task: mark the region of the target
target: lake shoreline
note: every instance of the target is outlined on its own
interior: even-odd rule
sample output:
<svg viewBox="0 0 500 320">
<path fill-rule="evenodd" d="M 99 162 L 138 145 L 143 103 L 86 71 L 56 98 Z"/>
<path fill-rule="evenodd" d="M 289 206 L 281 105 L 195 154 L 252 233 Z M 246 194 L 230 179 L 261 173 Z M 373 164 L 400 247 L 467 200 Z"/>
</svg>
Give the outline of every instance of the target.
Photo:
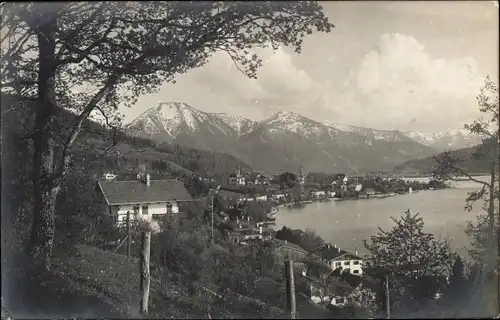
<svg viewBox="0 0 500 320">
<path fill-rule="evenodd" d="M 450 189 L 454 189 L 456 187 L 449 187 L 447 188 L 443 188 L 430 190 L 426 189 L 417 191 L 402 193 L 378 194 L 372 195 L 365 197 L 356 197 L 336 198 L 332 198 L 312 200 L 307 200 L 299 202 L 292 202 L 278 205 L 274 206 L 277 208 L 281 208 L 285 207 L 293 209 L 294 205 L 302 205 L 318 203 L 336 202 L 347 201 L 368 200 L 381 199 L 385 199 L 391 197 L 415 194 L 422 192 L 439 191 Z"/>
<path fill-rule="evenodd" d="M 285 226 L 292 229 L 313 230 L 326 241 L 348 250 L 363 250 L 362 240 L 368 239 L 379 231 L 379 227 L 386 231 L 395 226 L 391 217 L 401 217 L 408 208 L 414 213 L 419 213 L 424 220 L 426 232 L 433 233 L 436 238 L 448 238 L 456 250 L 465 256 L 472 240 L 464 233 L 468 221 L 474 221 L 477 215 L 482 213 L 481 205 L 474 206 L 472 213 L 464 210 L 465 200 L 468 192 L 477 189 L 481 185 L 468 183 L 460 183 L 449 188 L 430 190 L 428 191 L 442 191 L 438 193 L 430 192 L 417 192 L 401 194 L 395 196 L 375 199 L 384 199 L 384 201 L 335 201 L 331 200 L 315 202 L 315 205 L 304 205 L 300 207 L 289 207 L 290 210 L 279 210 L 274 225 L 271 229 L 278 230 Z"/>
</svg>

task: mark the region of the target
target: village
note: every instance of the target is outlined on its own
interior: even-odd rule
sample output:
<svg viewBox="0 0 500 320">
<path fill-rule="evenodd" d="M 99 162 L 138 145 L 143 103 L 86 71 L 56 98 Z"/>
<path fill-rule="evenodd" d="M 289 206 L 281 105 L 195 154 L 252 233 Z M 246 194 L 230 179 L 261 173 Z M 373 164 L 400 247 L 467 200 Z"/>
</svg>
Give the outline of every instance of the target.
<svg viewBox="0 0 500 320">
<path fill-rule="evenodd" d="M 211 228 L 213 242 L 215 233 L 242 246 L 265 244 L 271 245 L 274 254 L 281 262 L 292 261 L 298 283 L 305 284 L 306 291 L 312 302 L 341 307 L 350 301 L 350 297 L 363 287 L 372 285 L 363 282 L 363 258 L 356 252 L 351 252 L 338 248 L 336 244 L 322 243 L 314 247 L 305 248 L 299 244 L 309 236 L 304 230 L 292 230 L 285 228 L 277 231 L 273 228 L 279 208 L 286 206 L 301 206 L 314 201 L 330 201 L 350 199 L 365 199 L 392 196 L 402 193 L 414 192 L 442 187 L 435 183 L 424 184 L 392 178 L 350 176 L 346 174 L 333 174 L 322 183 L 308 182 L 301 169 L 296 175 L 289 172 L 271 176 L 260 173 L 244 173 L 239 169 L 227 177 L 227 183 L 210 188 L 207 195 L 196 199 L 191 196 L 181 181 L 177 179 L 151 179 L 151 175 L 142 170 L 133 181 L 117 181 L 114 174 L 105 174 L 99 183 L 97 189 L 102 196 L 106 208 L 105 212 L 116 226 L 129 228 L 134 221 L 145 225 L 152 231 L 157 233 L 166 228 L 180 228 L 185 214 L 183 207 L 190 202 L 202 203 L 204 208 L 203 219 Z M 332 296 L 323 293 L 323 284 L 330 277 L 337 277 L 346 283 Z M 324 272 L 311 274 L 309 268 L 311 259 L 321 262 L 325 268 Z"/>
</svg>

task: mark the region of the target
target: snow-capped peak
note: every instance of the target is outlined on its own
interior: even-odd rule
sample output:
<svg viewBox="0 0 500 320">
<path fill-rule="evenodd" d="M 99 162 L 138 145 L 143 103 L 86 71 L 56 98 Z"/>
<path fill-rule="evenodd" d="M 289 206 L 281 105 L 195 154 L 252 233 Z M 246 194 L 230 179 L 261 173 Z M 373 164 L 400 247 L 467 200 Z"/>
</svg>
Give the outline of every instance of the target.
<svg viewBox="0 0 500 320">
<path fill-rule="evenodd" d="M 300 115 L 294 112 L 286 111 L 280 111 L 267 118 L 262 121 L 262 123 L 269 127 L 271 131 L 287 131 L 295 133 L 299 133 L 309 137 L 312 134 L 317 134 L 326 129 L 324 125 L 320 123 Z"/>
<path fill-rule="evenodd" d="M 481 143 L 481 137 L 476 135 L 471 134 L 468 130 L 462 129 L 457 129 L 444 132 L 431 132 L 427 133 L 423 132 L 411 131 L 405 132 L 404 134 L 414 140 L 422 144 L 434 147 L 440 150 L 451 149 L 457 149 L 467 147 L 471 147 L 480 143 Z"/>
<path fill-rule="evenodd" d="M 212 115 L 220 119 L 226 124 L 237 132 L 238 135 L 241 135 L 247 133 L 255 128 L 258 124 L 258 122 L 242 117 L 229 115 L 225 113 L 213 113 Z"/>
<path fill-rule="evenodd" d="M 280 111 L 261 121 L 255 121 L 244 118 L 223 113 L 208 113 L 198 110 L 183 102 L 162 102 L 146 111 L 134 120 L 127 126 L 130 132 L 145 134 L 149 137 L 159 136 L 169 138 L 174 138 L 182 134 L 187 134 L 195 137 L 199 135 L 212 136 L 216 135 L 218 139 L 223 136 L 241 136 L 249 133 L 262 126 L 268 129 L 271 134 L 292 133 L 299 134 L 308 138 L 329 136 L 335 140 L 342 136 L 342 132 L 361 136 L 370 143 L 375 140 L 394 141 L 404 141 L 413 140 L 425 145 L 441 149 L 447 148 L 454 149 L 475 145 L 481 142 L 477 136 L 471 135 L 464 129 L 455 130 L 447 132 L 424 133 L 420 132 L 402 132 L 395 130 L 379 130 L 335 123 L 321 123 L 310 119 L 291 111 Z"/>
<path fill-rule="evenodd" d="M 144 127 L 146 127 L 146 131 L 163 131 L 169 133 L 170 135 L 174 135 L 181 125 L 189 130 L 195 130 L 198 128 L 199 124 L 207 120 L 207 114 L 196 109 L 183 102 L 162 102 L 157 106 L 147 110 L 136 119 L 130 123 L 130 127 L 138 126 L 140 123 Z"/>
<path fill-rule="evenodd" d="M 211 135 L 215 134 L 232 135 L 238 135 L 243 134 L 254 128 L 255 122 L 250 120 L 225 114 L 208 113 L 198 110 L 187 104 L 182 102 L 163 102 L 147 110 L 128 125 L 131 131 L 138 130 L 144 132 L 150 136 L 166 133 L 171 137 L 175 137 L 182 133 L 201 132 Z"/>
</svg>

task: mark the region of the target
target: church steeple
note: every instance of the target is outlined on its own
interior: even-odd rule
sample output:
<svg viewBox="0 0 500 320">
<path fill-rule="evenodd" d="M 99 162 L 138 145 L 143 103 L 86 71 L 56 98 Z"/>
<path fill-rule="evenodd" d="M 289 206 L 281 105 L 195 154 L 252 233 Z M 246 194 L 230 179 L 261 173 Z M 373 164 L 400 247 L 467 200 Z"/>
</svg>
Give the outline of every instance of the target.
<svg viewBox="0 0 500 320">
<path fill-rule="evenodd" d="M 305 181 L 305 177 L 303 171 L 303 167 L 301 164 L 299 167 L 298 178 L 298 180 L 299 184 L 303 185 Z"/>
</svg>

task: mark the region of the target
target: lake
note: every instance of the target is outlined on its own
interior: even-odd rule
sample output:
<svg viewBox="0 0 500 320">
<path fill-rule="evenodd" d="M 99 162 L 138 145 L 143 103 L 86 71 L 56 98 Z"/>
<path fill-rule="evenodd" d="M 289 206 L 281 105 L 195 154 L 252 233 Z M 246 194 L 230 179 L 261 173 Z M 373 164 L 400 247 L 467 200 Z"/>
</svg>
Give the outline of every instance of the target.
<svg viewBox="0 0 500 320">
<path fill-rule="evenodd" d="M 326 241 L 346 250 L 353 251 L 357 249 L 360 254 L 366 253 L 361 241 L 368 238 L 373 234 L 377 233 L 379 227 L 386 231 L 395 226 L 390 217 L 399 217 L 404 215 L 405 210 L 409 209 L 414 213 L 419 213 L 424 220 L 426 231 L 434 233 L 438 237 L 447 237 L 461 254 L 465 253 L 470 241 L 464 232 L 467 222 L 475 219 L 476 215 L 481 213 L 482 203 L 476 203 L 471 212 L 464 210 L 466 196 L 468 192 L 478 189 L 479 184 L 472 182 L 447 182 L 452 188 L 440 190 L 424 191 L 385 198 L 373 199 L 319 202 L 308 204 L 301 208 L 280 208 L 276 220 L 276 230 L 286 226 L 293 229 L 312 229 Z M 404 180 L 428 181 L 428 178 L 409 178 Z M 489 181 L 489 176 L 476 177 L 483 181 Z"/>
</svg>

